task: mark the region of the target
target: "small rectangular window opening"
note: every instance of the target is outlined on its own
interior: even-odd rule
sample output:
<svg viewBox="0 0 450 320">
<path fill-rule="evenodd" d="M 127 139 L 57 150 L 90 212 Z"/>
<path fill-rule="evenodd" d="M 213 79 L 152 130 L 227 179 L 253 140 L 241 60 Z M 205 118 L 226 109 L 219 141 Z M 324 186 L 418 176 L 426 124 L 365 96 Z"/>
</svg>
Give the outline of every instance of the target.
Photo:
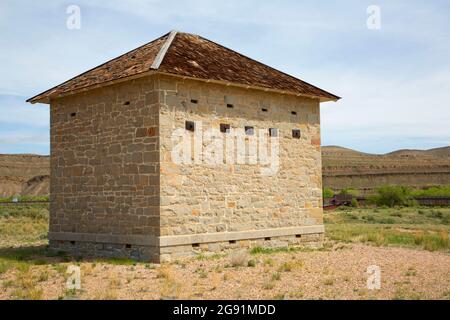
<svg viewBox="0 0 450 320">
<path fill-rule="evenodd" d="M 272 137 L 277 137 L 278 135 L 278 130 L 275 128 L 269 128 L 269 136 Z"/>
<path fill-rule="evenodd" d="M 301 135 L 301 131 L 298 129 L 293 129 L 292 132 L 292 137 L 298 139 L 300 139 Z"/>
<path fill-rule="evenodd" d="M 70 241 L 71 246 L 72 245 L 75 245 L 76 242 L 74 241 Z"/>
<path fill-rule="evenodd" d="M 236 244 L 236 240 L 231 240 L 230 239 L 229 244 Z"/>
<path fill-rule="evenodd" d="M 196 243 L 192 244 L 193 249 L 194 248 L 196 248 L 200 247 L 200 244 L 199 243 Z"/>
<path fill-rule="evenodd" d="M 227 108 L 234 108 L 234 105 L 232 104 L 227 104 Z"/>
<path fill-rule="evenodd" d="M 268 109 L 266 108 L 262 108 L 261 111 L 264 112 L 268 112 Z"/>
<path fill-rule="evenodd" d="M 228 133 L 230 130 L 230 125 L 228 124 L 220 124 L 220 132 L 224 133 Z"/>
<path fill-rule="evenodd" d="M 130 101 L 127 101 L 123 104 L 126 105 L 130 105 Z"/>
<path fill-rule="evenodd" d="M 70 114 L 71 117 L 75 117 L 76 115 L 76 113 L 74 112 Z"/>
<path fill-rule="evenodd" d="M 131 249 L 132 245 L 131 247 L 131 244 L 127 244 L 124 246 L 128 249 Z"/>
<path fill-rule="evenodd" d="M 253 136 L 254 134 L 254 127 L 250 126 L 245 126 L 245 134 L 249 136 Z"/>
<path fill-rule="evenodd" d="M 303 237 L 300 235 L 302 234 L 298 234 L 294 237 L 299 238 Z"/>
<path fill-rule="evenodd" d="M 272 239 L 269 237 L 265 237 L 264 239 L 265 241 L 269 241 Z"/>
<path fill-rule="evenodd" d="M 198 103 L 198 100 L 194 99 L 191 99 L 191 103 L 196 104 Z"/>
<path fill-rule="evenodd" d="M 188 131 L 194 132 L 195 130 L 195 123 L 192 121 L 186 121 L 185 124 L 185 129 Z"/>
<path fill-rule="evenodd" d="M 293 115 L 297 115 L 297 112 L 295 111 L 291 111 L 292 116 Z"/>
</svg>

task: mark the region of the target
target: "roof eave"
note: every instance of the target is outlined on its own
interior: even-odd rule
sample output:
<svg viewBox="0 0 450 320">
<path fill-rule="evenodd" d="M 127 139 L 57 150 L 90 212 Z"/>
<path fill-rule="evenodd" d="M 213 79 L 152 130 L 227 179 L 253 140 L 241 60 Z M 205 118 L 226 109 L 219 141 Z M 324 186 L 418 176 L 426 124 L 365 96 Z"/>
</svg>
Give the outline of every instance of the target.
<svg viewBox="0 0 450 320">
<path fill-rule="evenodd" d="M 305 94 L 291 91 L 274 89 L 270 88 L 241 84 L 222 80 L 204 79 L 174 74 L 155 70 L 151 70 L 139 74 L 110 81 L 74 90 L 67 91 L 57 95 L 46 95 L 38 99 L 43 93 L 37 95 L 25 101 L 32 104 L 39 103 L 50 104 L 52 99 L 60 98 L 92 90 L 98 88 L 113 85 L 118 83 L 135 79 L 155 74 L 159 74 L 177 78 L 194 80 L 208 83 L 212 83 L 243 88 L 248 89 L 261 90 L 261 91 L 298 96 L 314 99 L 318 99 L 320 103 L 333 101 L 336 102 L 341 99 L 341 97 L 335 96 L 330 93 L 328 94 L 334 98 L 329 97 Z"/>
<path fill-rule="evenodd" d="M 334 97 L 336 98 L 326 98 L 322 97 L 320 100 L 321 104 L 323 102 L 336 102 L 340 100 L 342 98 L 338 96 Z"/>
<path fill-rule="evenodd" d="M 151 75 L 157 73 L 155 69 L 150 71 L 146 71 L 132 76 L 129 76 L 110 81 L 101 83 L 94 85 L 89 86 L 74 90 L 66 91 L 60 94 L 54 95 L 51 94 L 43 96 L 42 98 L 37 98 L 46 92 L 44 92 L 33 97 L 25 101 L 32 104 L 39 103 L 50 104 L 51 100 L 64 97 L 71 95 L 77 94 L 95 89 L 112 85 L 119 83 L 136 79 Z"/>
</svg>

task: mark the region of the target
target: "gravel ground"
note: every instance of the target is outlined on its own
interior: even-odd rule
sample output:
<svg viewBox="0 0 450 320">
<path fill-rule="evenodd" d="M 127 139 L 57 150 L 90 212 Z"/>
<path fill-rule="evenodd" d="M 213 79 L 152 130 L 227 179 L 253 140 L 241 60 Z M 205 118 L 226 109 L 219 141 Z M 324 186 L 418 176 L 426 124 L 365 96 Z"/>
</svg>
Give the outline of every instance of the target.
<svg viewBox="0 0 450 320">
<path fill-rule="evenodd" d="M 45 264 L 31 267 L 25 271 L 17 269 L 0 274 L 0 299 L 18 298 L 29 290 L 34 298 L 51 299 L 65 299 L 69 298 L 88 299 L 445 299 L 450 300 L 450 254 L 402 248 L 369 246 L 360 244 L 345 244 L 334 243 L 327 250 L 306 251 L 251 255 L 240 253 L 240 260 L 244 261 L 245 266 L 235 267 L 231 265 L 236 254 L 215 258 L 185 260 L 159 266 L 146 264 L 128 265 L 117 265 L 100 262 L 80 262 L 82 289 L 76 292 L 66 290 L 65 268 L 71 263 L 56 263 L 49 261 Z M 381 288 L 377 290 L 368 290 L 367 285 L 367 268 L 372 265 L 379 266 L 381 271 Z M 247 266 L 249 259 L 255 266 Z"/>
</svg>

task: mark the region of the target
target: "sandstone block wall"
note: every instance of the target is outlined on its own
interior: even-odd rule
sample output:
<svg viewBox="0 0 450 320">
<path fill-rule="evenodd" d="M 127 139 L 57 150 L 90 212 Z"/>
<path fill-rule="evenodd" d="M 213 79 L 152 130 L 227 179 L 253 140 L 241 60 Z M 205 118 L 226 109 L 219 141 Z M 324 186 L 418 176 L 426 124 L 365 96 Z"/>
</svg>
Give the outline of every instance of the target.
<svg viewBox="0 0 450 320">
<path fill-rule="evenodd" d="M 161 207 L 161 236 L 228 232 L 300 226 L 322 225 L 322 193 L 320 137 L 320 113 L 318 100 L 199 82 L 190 80 L 176 80 L 166 77 L 159 77 L 160 97 L 160 119 L 161 171 L 160 183 Z M 261 175 L 261 164 L 231 164 L 225 163 L 218 165 L 194 164 L 176 165 L 171 157 L 174 144 L 171 133 L 178 128 L 184 128 L 186 121 L 201 122 L 203 130 L 210 128 L 219 129 L 220 124 L 226 124 L 233 128 L 242 128 L 252 126 L 255 130 L 262 129 L 277 128 L 279 137 L 279 169 L 274 176 Z M 292 137 L 292 129 L 301 129 L 301 139 L 296 139 Z"/>
<path fill-rule="evenodd" d="M 158 101 L 155 91 L 155 81 L 151 78 L 144 78 L 92 90 L 87 92 L 58 99 L 51 103 L 51 176 L 50 239 L 53 247 L 64 247 L 67 242 L 72 242 L 73 251 L 88 252 L 82 248 L 96 248 L 85 244 L 99 242 L 107 243 L 111 239 L 115 239 L 125 248 L 136 244 L 138 239 L 157 238 L 160 232 L 159 207 L 159 149 L 158 126 L 159 122 Z M 154 247 L 155 255 L 158 255 L 157 245 Z M 109 248 L 105 247 L 106 254 Z"/>
<path fill-rule="evenodd" d="M 153 75 L 57 99 L 51 102 L 51 173 L 50 244 L 53 249 L 68 251 L 74 254 L 129 258 L 156 261 L 191 255 L 203 250 L 214 251 L 252 245 L 277 246 L 305 244 L 319 245 L 323 236 L 321 163 L 319 102 L 317 100 L 201 82 L 160 75 Z M 253 126 L 254 130 L 276 128 L 279 136 L 279 169 L 271 176 L 261 174 L 261 169 L 268 166 L 260 163 L 185 164 L 176 163 L 172 157 L 175 144 L 172 133 L 176 130 L 185 130 L 186 121 L 201 122 L 203 129 L 218 128 L 223 124 L 242 129 L 246 126 Z M 301 130 L 301 139 L 292 138 L 292 129 Z M 247 147 L 252 137 L 247 137 L 245 141 Z"/>
</svg>

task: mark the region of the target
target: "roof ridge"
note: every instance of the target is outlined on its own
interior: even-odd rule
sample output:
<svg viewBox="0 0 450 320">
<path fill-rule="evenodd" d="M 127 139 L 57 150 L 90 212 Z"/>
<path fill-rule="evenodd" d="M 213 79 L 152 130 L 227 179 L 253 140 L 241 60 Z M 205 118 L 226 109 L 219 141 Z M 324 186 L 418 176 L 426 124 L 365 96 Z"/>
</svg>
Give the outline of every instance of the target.
<svg viewBox="0 0 450 320">
<path fill-rule="evenodd" d="M 160 66 L 164 58 L 174 39 L 178 31 L 174 30 L 172 30 L 166 40 L 166 41 L 163 46 L 161 46 L 160 50 L 158 53 L 151 66 L 151 69 L 155 69 L 155 70 L 159 69 Z"/>
</svg>

